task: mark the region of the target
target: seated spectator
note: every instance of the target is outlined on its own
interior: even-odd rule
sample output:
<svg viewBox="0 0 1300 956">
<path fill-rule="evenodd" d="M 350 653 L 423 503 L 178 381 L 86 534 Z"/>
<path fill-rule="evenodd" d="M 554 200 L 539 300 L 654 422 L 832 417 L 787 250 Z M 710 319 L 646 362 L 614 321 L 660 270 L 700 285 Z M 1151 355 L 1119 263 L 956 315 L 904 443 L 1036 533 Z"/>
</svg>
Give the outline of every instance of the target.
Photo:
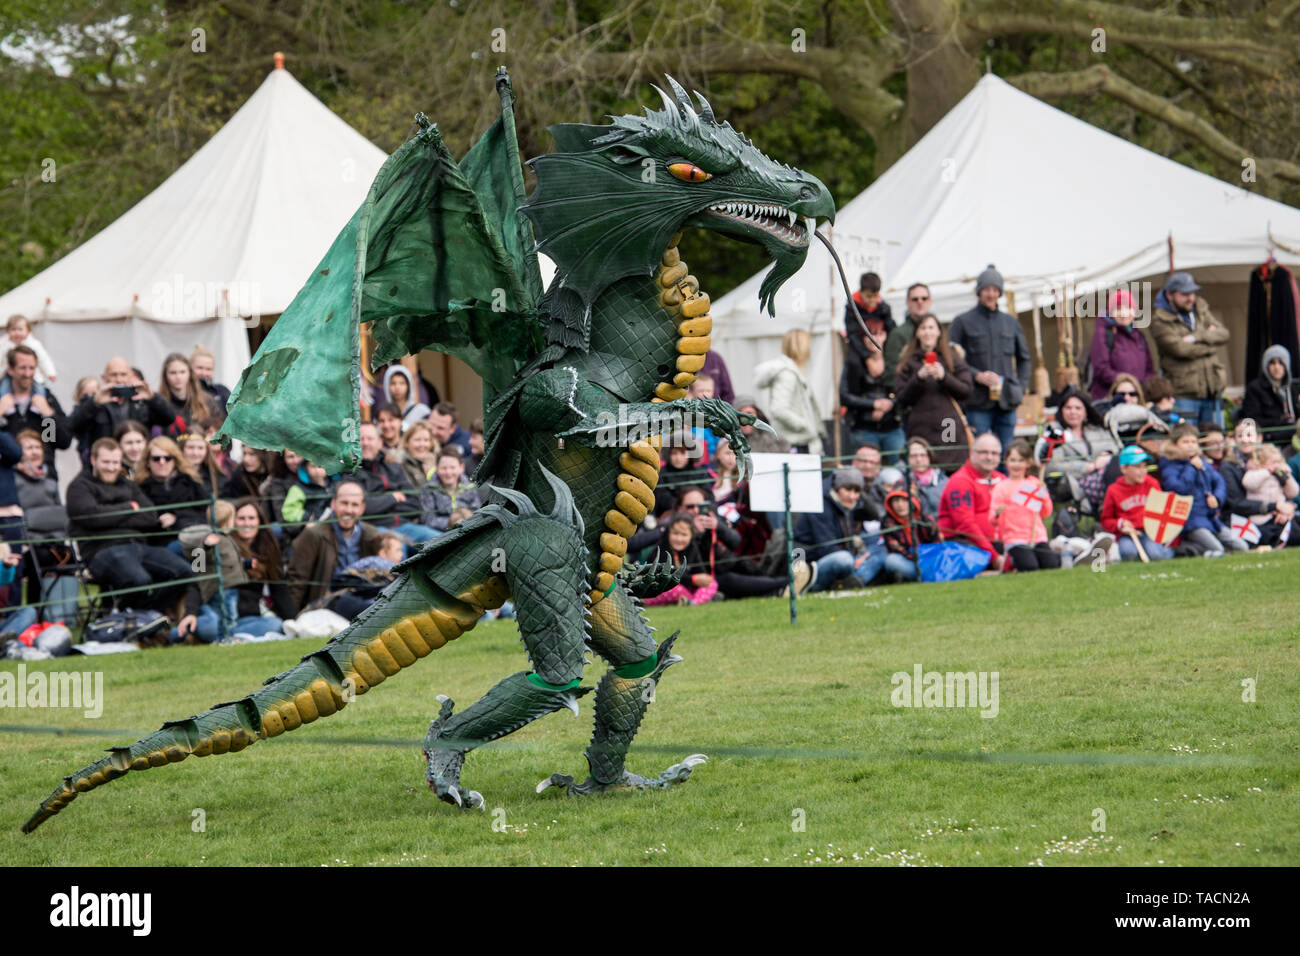
<svg viewBox="0 0 1300 956">
<path fill-rule="evenodd" d="M 673 509 L 676 500 L 689 486 L 709 490 L 712 485 L 712 479 L 706 466 L 700 463 L 700 448 L 694 444 L 694 436 L 687 432 L 676 432 L 664 441 L 663 455 L 658 482 L 654 490 L 656 515 L 662 515 Z"/>
<path fill-rule="evenodd" d="M 883 502 L 886 491 L 892 490 L 893 481 L 887 486 L 879 480 L 882 473 L 882 454 L 880 448 L 869 443 L 856 449 L 854 456 L 851 460 L 851 466 L 859 472 L 863 479 L 862 493 L 858 499 L 855 509 L 855 517 L 862 521 L 879 521 L 883 516 Z M 822 484 L 824 496 L 832 491 L 835 468 L 825 475 Z M 894 481 L 901 478 L 900 472 Z"/>
<path fill-rule="evenodd" d="M 7 320 L 5 337 L 0 340 L 0 354 L 6 354 L 13 348 L 21 345 L 30 350 L 37 361 L 37 367 L 34 374 L 34 381 L 41 385 L 55 382 L 57 378 L 57 370 L 45 346 L 32 334 L 29 320 L 23 315 L 13 315 Z M 0 395 L 5 393 L 0 385 Z"/>
<path fill-rule="evenodd" d="M 418 387 L 411 372 L 400 363 L 394 363 L 384 372 L 383 387 L 387 402 L 395 406 L 404 427 L 416 421 L 427 419 L 431 412 L 429 406 L 419 401 Z M 455 412 L 453 407 L 452 416 L 454 421 Z"/>
<path fill-rule="evenodd" d="M 717 446 L 718 438 L 711 428 L 700 426 L 691 428 L 691 432 L 695 440 L 695 445 L 703 450 L 699 464 L 706 465 L 711 462 Z M 711 376 L 700 372 L 688 390 L 688 397 L 693 398 L 703 399 L 715 397 L 715 383 Z"/>
<path fill-rule="evenodd" d="M 82 559 L 86 562 L 92 578 L 106 589 L 148 588 L 122 597 L 123 605 L 165 608 L 184 594 L 187 580 L 192 576 L 190 563 L 164 547 L 153 546 L 153 535 L 160 530 L 169 530 L 177 522 L 174 514 L 159 515 L 150 499 L 122 471 L 122 452 L 116 441 L 106 438 L 97 440 L 92 449 L 91 468 L 80 473 L 68 487 L 67 504 L 70 536 L 79 540 Z"/>
<path fill-rule="evenodd" d="M 214 497 L 214 490 L 220 489 L 224 479 L 210 445 L 203 435 L 195 433 L 182 433 L 175 439 L 175 443 L 185 460 L 189 463 L 203 490 L 203 497 L 208 498 Z"/>
<path fill-rule="evenodd" d="M 144 468 L 146 463 L 146 451 L 150 437 L 149 431 L 139 421 L 128 419 L 118 423 L 112 436 L 117 442 L 122 451 L 122 470 L 128 476 L 134 476 Z"/>
<path fill-rule="evenodd" d="M 402 439 L 402 467 L 413 489 L 421 489 L 432 480 L 436 467 L 439 448 L 432 426 L 426 421 L 416 421 L 409 425 Z"/>
<path fill-rule="evenodd" d="M 1202 452 L 1205 458 L 1216 470 L 1220 471 L 1227 451 L 1227 442 L 1223 428 L 1212 422 L 1202 423 L 1200 427 Z"/>
<path fill-rule="evenodd" d="M 375 555 L 361 558 L 345 569 L 345 573 L 362 574 L 372 571 L 390 572 L 394 566 L 402 561 L 405 550 L 405 543 L 398 535 L 385 532 L 380 535 L 378 551 Z"/>
<path fill-rule="evenodd" d="M 41 507 L 61 505 L 57 478 L 50 472 L 46 464 L 46 448 L 37 432 L 29 429 L 18 433 L 17 440 L 23 456 L 14 469 L 19 503 L 24 512 Z"/>
<path fill-rule="evenodd" d="M 114 431 L 123 420 L 132 419 L 145 426 L 146 432 L 155 426 L 168 431 L 177 421 L 176 412 L 168 401 L 151 391 L 149 387 L 123 357 L 113 357 L 105 366 L 100 389 L 94 396 L 82 399 L 69 417 L 69 424 L 74 434 L 80 434 L 90 443 L 113 435 Z"/>
<path fill-rule="evenodd" d="M 166 430 L 173 436 L 186 432 L 204 432 L 208 426 L 218 422 L 221 416 L 216 398 L 199 384 L 187 358 L 179 353 L 171 353 L 164 359 L 157 393 L 168 402 L 175 411 L 175 422 Z"/>
<path fill-rule="evenodd" d="M 904 435 L 896 412 L 892 384 L 893 375 L 887 375 L 883 353 L 870 343 L 865 343 L 866 358 L 859 358 L 853 351 L 846 354 L 839 384 L 839 401 L 844 410 L 844 417 L 854 443 L 859 445 L 870 442 L 878 446 L 892 461 L 903 447 Z"/>
<path fill-rule="evenodd" d="M 1223 514 L 1249 517 L 1266 513 L 1269 509 L 1261 508 L 1261 503 L 1249 500 L 1242 481 L 1259 442 L 1259 437 L 1253 418 L 1240 420 L 1234 430 L 1232 447 L 1225 451 L 1217 469 L 1224 482 Z"/>
<path fill-rule="evenodd" d="M 672 514 L 665 519 L 660 534 L 659 548 L 673 567 L 684 568 L 681 582 L 663 593 L 644 599 L 646 606 L 658 606 L 672 604 L 704 604 L 712 600 L 718 589 L 718 582 L 708 571 L 706 562 L 699 549 L 692 516 L 685 514 Z"/>
<path fill-rule="evenodd" d="M 715 502 L 707 500 L 700 489 L 688 488 L 681 497 L 681 513 L 692 516 L 696 544 L 710 576 L 716 579 L 718 595 L 731 599 L 756 596 L 787 596 L 788 574 L 765 575 L 753 559 L 736 554 L 736 550 L 741 544 L 740 536 L 727 520 L 719 517 Z M 811 581 L 812 572 L 806 562 L 797 564 L 795 570 L 796 587 L 801 594 Z"/>
<path fill-rule="evenodd" d="M 1261 374 L 1247 385 L 1243 401 L 1237 415 L 1238 421 L 1249 418 L 1254 420 L 1262 440 L 1286 447 L 1294 433 L 1297 421 L 1296 411 L 1300 403 L 1300 383 L 1292 378 L 1290 353 L 1285 346 L 1275 345 L 1266 349 L 1261 359 Z"/>
<path fill-rule="evenodd" d="M 1133 326 L 1135 314 L 1132 296 L 1127 290 L 1120 289 L 1110 293 L 1108 300 L 1108 314 L 1097 317 L 1089 353 L 1091 372 L 1091 398 L 1095 402 L 1111 397 L 1123 374 L 1137 382 L 1151 378 L 1156 372 L 1144 334 Z"/>
<path fill-rule="evenodd" d="M 932 314 L 925 314 L 918 322 L 914 336 L 902 353 L 895 381 L 895 394 L 899 405 L 906 409 L 905 425 L 908 437 L 923 437 L 933 448 L 935 463 L 946 471 L 958 468 L 968 455 L 967 426 L 962 404 L 972 393 L 974 386 L 972 373 L 960 351 L 949 346 L 945 331 Z"/>
<path fill-rule="evenodd" d="M 1155 415 L 1168 425 L 1176 424 L 1183 419 L 1173 410 L 1176 402 L 1172 385 L 1167 378 L 1155 377 L 1145 381 L 1143 387 L 1148 406 Z"/>
<path fill-rule="evenodd" d="M 1225 501 L 1226 491 L 1224 479 L 1199 455 L 1199 442 L 1195 426 L 1184 422 L 1173 426 L 1160 465 L 1160 481 L 1164 490 L 1193 497 L 1192 508 L 1180 537 L 1206 555 L 1222 556 L 1226 546 L 1235 550 L 1248 550 L 1248 545 L 1232 533 L 1231 528 L 1220 520 L 1219 512 Z"/>
<path fill-rule="evenodd" d="M 930 518 L 936 518 L 943 489 L 947 481 L 947 475 L 934 464 L 934 454 L 928 441 L 918 436 L 907 440 L 907 461 L 913 487 L 912 494 L 919 499 L 923 513 Z"/>
<path fill-rule="evenodd" d="M 237 469 L 233 475 L 222 483 L 220 494 L 221 498 L 234 499 L 248 497 L 256 499 L 260 498 L 260 488 L 271 477 L 264 457 L 268 454 L 245 445 Z"/>
<path fill-rule="evenodd" d="M 916 581 L 918 576 L 917 562 L 919 545 L 939 542 L 940 538 L 936 524 L 932 518 L 925 514 L 920 500 L 902 491 L 889 491 L 884 500 L 885 517 L 881 532 L 881 540 L 886 550 L 883 568 L 886 572 L 908 581 Z"/>
<path fill-rule="evenodd" d="M 189 362 L 194 379 L 209 396 L 212 404 L 217 411 L 219 417 L 224 419 L 227 412 L 227 405 L 231 392 L 226 386 L 215 381 L 215 357 L 212 351 L 202 344 L 197 344 L 192 351 Z"/>
<path fill-rule="evenodd" d="M 438 454 L 434 480 L 425 485 L 418 494 L 423 525 L 438 532 L 447 531 L 452 513 L 460 507 L 476 512 L 482 505 L 478 489 L 465 480 L 463 460 L 459 452 L 459 446 L 453 444 L 442 448 Z"/>
<path fill-rule="evenodd" d="M 208 499 L 191 465 L 184 458 L 172 440 L 162 435 L 148 442 L 147 450 L 133 476 L 138 487 L 160 510 L 159 516 L 160 521 L 170 515 L 173 519 L 165 525 L 173 534 L 155 536 L 152 543 L 159 547 L 170 547 L 176 554 L 184 555 L 177 536 L 180 531 L 188 527 L 206 523 Z"/>
<path fill-rule="evenodd" d="M 791 442 L 791 450 L 800 453 L 821 454 L 823 424 L 813 391 L 807 380 L 807 368 L 811 353 L 811 337 L 805 329 L 790 329 L 782 340 L 782 356 L 760 364 L 754 371 L 756 388 L 768 391 L 767 407 L 777 431 Z"/>
<path fill-rule="evenodd" d="M 1118 404 L 1129 404 L 1141 406 L 1145 406 L 1145 397 L 1139 380 L 1133 376 L 1126 373 L 1120 373 L 1116 377 L 1108 392 L 1101 400 L 1094 403 L 1094 407 L 1103 417 Z"/>
<path fill-rule="evenodd" d="M 1040 438 L 1034 451 L 1034 458 L 1044 465 L 1044 481 L 1055 500 L 1073 503 L 1085 514 L 1098 515 L 1104 499 L 1106 486 L 1104 479 L 1106 469 L 1118 447 L 1100 416 L 1081 392 L 1071 387 L 1065 392 L 1053 422 L 1049 423 Z"/>
<path fill-rule="evenodd" d="M 411 484 L 401 466 L 390 462 L 382 446 L 382 439 L 376 423 L 361 423 L 359 430 L 362 459 L 352 480 L 360 482 L 367 492 L 366 514 L 377 527 L 391 528 L 409 545 L 417 546 L 436 536 L 435 529 L 419 523 L 418 491 Z"/>
<path fill-rule="evenodd" d="M 379 553 L 381 531 L 361 520 L 366 508 L 365 488 L 359 483 L 347 478 L 335 486 L 330 504 L 332 520 L 312 522 L 296 537 L 290 562 L 288 580 L 297 612 L 329 593 L 331 583 L 336 573 L 341 573 L 361 558 Z"/>
<path fill-rule="evenodd" d="M 187 555 L 200 547 L 206 550 L 206 566 L 210 571 L 220 566 L 221 578 L 210 577 L 195 583 L 200 593 L 200 604 L 193 633 L 197 641 L 212 643 L 234 634 L 257 636 L 281 632 L 284 618 L 295 616 L 292 598 L 284 578 L 279 548 L 265 523 L 264 516 L 254 499 L 243 499 L 234 505 L 221 500 L 216 503 L 217 528 L 204 524 L 189 526 L 179 537 Z M 274 616 L 261 614 L 262 595 L 268 589 Z"/>
<path fill-rule="evenodd" d="M 720 508 L 725 504 L 734 503 L 739 487 L 738 481 L 739 475 L 738 460 L 727 439 L 720 439 L 717 444 L 711 466 L 708 470 L 709 474 L 714 480 L 710 495 Z"/>
<path fill-rule="evenodd" d="M 1051 498 L 1045 486 L 1036 476 L 1037 467 L 1028 444 L 1024 439 L 1016 439 L 1011 444 L 1005 456 L 1006 478 L 993 486 L 989 497 L 996 539 L 1002 543 L 1004 555 L 1010 558 L 1017 571 L 1034 571 L 1042 569 L 1058 569 L 1061 565 L 1061 557 L 1049 547 L 1044 519 L 1051 516 L 1053 509 Z"/>
<path fill-rule="evenodd" d="M 469 429 L 470 454 L 464 459 L 465 471 L 467 475 L 472 476 L 481 462 L 485 449 L 485 438 L 483 422 L 482 418 L 476 418 L 471 423 Z"/>
<path fill-rule="evenodd" d="M 1291 469 L 1294 476 L 1300 481 L 1300 424 L 1299 422 L 1295 434 L 1292 438 L 1290 451 L 1294 453 L 1288 460 L 1288 465 Z"/>
<path fill-rule="evenodd" d="M 19 502 L 18 489 L 16 476 L 17 468 L 23 457 L 23 452 L 18 442 L 6 432 L 0 432 L 0 537 L 11 542 L 21 542 L 24 537 L 22 518 L 22 509 Z"/>
<path fill-rule="evenodd" d="M 876 535 L 867 541 L 863 535 L 863 522 L 854 515 L 865 486 L 860 471 L 851 468 L 836 470 L 832 477 L 831 490 L 825 494 L 822 513 L 804 513 L 799 515 L 794 530 L 796 544 L 804 548 L 813 572 L 812 591 L 825 590 L 841 581 L 852 587 L 867 587 L 885 564 L 885 549 Z"/>
<path fill-rule="evenodd" d="M 778 434 L 774 435 L 768 432 L 758 429 L 753 425 L 742 425 L 741 432 L 749 444 L 751 452 L 770 453 L 785 453 L 790 451 L 790 443 Z M 755 416 L 758 420 L 771 425 L 771 420 L 762 410 L 755 399 L 747 395 L 737 396 L 733 406 L 737 411 Z"/>
<path fill-rule="evenodd" d="M 1162 490 L 1159 481 L 1147 470 L 1152 457 L 1136 445 L 1125 447 L 1118 457 L 1121 476 L 1108 487 L 1101 514 L 1101 525 L 1105 531 L 1115 536 L 1122 561 L 1139 560 L 1138 546 L 1145 552 L 1149 560 L 1166 560 L 1174 556 L 1173 549 L 1151 539 L 1144 530 L 1144 518 L 1146 501 L 1151 492 Z"/>
<path fill-rule="evenodd" d="M 987 432 L 977 437 L 972 445 L 970 459 L 949 478 L 941 500 L 938 523 L 940 531 L 946 540 L 958 540 L 986 551 L 990 557 L 989 570 L 1002 570 L 1004 559 L 995 546 L 996 534 L 990 520 L 991 502 L 991 485 L 995 486 L 1004 477 L 996 470 L 1001 454 L 1001 443 L 993 433 Z"/>
<path fill-rule="evenodd" d="M 286 470 L 291 462 L 297 461 L 297 467 L 292 476 L 292 481 L 286 484 L 284 496 L 275 513 L 275 520 L 279 523 L 286 542 L 292 542 L 300 535 L 306 523 L 318 521 L 329 508 L 331 497 L 328 476 L 324 468 L 302 458 L 295 453 L 285 450 Z"/>
<path fill-rule="evenodd" d="M 456 405 L 441 401 L 434 408 L 428 418 L 434 430 L 434 434 L 441 448 L 445 448 L 449 445 L 456 445 L 461 451 L 462 461 L 471 454 L 469 433 L 458 425 Z"/>
<path fill-rule="evenodd" d="M 21 432 L 34 431 L 44 444 L 44 463 L 46 471 L 57 481 L 58 475 L 55 467 L 56 451 L 70 447 L 74 435 L 70 423 L 56 397 L 44 386 L 35 380 L 37 365 L 36 353 L 26 345 L 15 345 L 7 354 L 7 374 L 0 381 L 0 428 L 16 438 Z"/>
<path fill-rule="evenodd" d="M 1248 461 L 1242 480 L 1247 500 L 1260 506 L 1258 511 L 1250 515 L 1249 519 L 1260 531 L 1260 544 L 1273 546 L 1278 543 L 1282 529 L 1295 517 L 1296 505 L 1293 499 L 1300 494 L 1300 485 L 1293 476 L 1277 446 L 1268 442 L 1260 442 Z M 1290 535 L 1287 544 L 1294 537 L 1300 545 L 1300 535 Z"/>
<path fill-rule="evenodd" d="M 372 417 L 378 427 L 385 459 L 391 464 L 401 465 L 404 457 L 404 450 L 402 446 L 403 428 L 403 421 L 400 411 L 396 405 L 390 402 L 384 402 L 375 406 L 372 412 Z"/>
</svg>

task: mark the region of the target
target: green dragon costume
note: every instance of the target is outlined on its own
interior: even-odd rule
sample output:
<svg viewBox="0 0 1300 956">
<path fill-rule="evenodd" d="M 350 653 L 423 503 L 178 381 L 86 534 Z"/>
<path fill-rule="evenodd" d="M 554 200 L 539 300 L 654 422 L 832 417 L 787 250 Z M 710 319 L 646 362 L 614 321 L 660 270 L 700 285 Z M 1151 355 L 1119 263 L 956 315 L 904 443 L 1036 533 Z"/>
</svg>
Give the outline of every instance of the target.
<svg viewBox="0 0 1300 956">
<path fill-rule="evenodd" d="M 835 215 L 828 189 L 811 175 L 773 161 L 670 78 L 662 110 L 612 118 L 612 124 L 552 126 L 557 151 L 531 160 L 538 186 L 526 199 L 514 131 L 512 90 L 503 68 L 496 79 L 503 113 L 458 165 L 450 158 L 436 127 L 420 115 L 413 136 L 386 161 L 363 204 L 268 337 L 233 393 L 222 438 L 237 437 L 256 447 L 288 447 L 336 472 L 359 463 L 360 323 L 372 322 L 377 364 L 427 348 L 459 356 L 484 378 L 486 450 L 475 479 L 492 489 L 492 502 L 397 566 L 398 577 L 345 631 L 246 697 L 175 722 L 69 776 L 23 827 L 29 833 L 78 795 L 129 772 L 241 749 L 328 715 L 473 627 L 485 611 L 512 599 L 532 670 L 511 675 L 459 714 L 445 698 L 424 742 L 429 786 L 443 801 L 482 808 L 483 798 L 459 782 L 465 753 L 563 707 L 576 712 L 588 647 L 612 665 L 596 686 L 586 780 L 555 773 L 540 784 L 586 795 L 615 787 L 664 787 L 689 778 L 696 754 L 651 779 L 626 770 L 625 758 L 664 669 L 681 659 L 671 652 L 676 634 L 656 646 L 638 600 L 675 584 L 679 571 L 625 562 L 628 539 L 653 505 L 662 441 L 689 415 L 730 439 L 744 469 L 749 452 L 740 427 L 754 422 L 719 400 L 685 398 L 710 346 L 709 299 L 676 250 L 682 229 L 709 229 L 762 245 L 775 262 L 761 289 L 760 304 L 773 313 L 773 294 L 804 262 L 816 219 Z M 557 275 L 544 295 L 535 251 L 555 260 Z"/>
</svg>

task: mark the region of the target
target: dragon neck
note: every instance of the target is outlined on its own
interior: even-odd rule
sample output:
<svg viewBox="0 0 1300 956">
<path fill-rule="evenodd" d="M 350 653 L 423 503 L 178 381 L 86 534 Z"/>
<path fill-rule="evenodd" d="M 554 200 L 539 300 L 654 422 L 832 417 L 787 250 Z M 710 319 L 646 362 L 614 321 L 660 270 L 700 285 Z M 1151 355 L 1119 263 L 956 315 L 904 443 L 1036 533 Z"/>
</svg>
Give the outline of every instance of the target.
<svg viewBox="0 0 1300 956">
<path fill-rule="evenodd" d="M 669 401 L 686 397 L 687 390 L 702 368 L 710 345 L 711 320 L 708 299 L 677 250 L 680 232 L 671 239 L 653 276 L 624 279 L 606 289 L 592 306 L 589 346 L 584 352 L 572 351 L 567 358 L 588 380 L 596 382 L 628 402 Z"/>
</svg>

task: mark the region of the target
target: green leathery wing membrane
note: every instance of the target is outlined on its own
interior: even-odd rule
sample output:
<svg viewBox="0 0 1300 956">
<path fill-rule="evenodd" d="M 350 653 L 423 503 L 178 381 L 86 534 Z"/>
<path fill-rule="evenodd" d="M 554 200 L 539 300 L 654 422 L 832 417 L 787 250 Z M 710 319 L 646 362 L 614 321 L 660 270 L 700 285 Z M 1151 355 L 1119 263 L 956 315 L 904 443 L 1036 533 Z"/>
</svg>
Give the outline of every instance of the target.
<svg viewBox="0 0 1300 956">
<path fill-rule="evenodd" d="M 428 348 L 465 360 L 491 390 L 503 389 L 543 347 L 537 309 L 542 287 L 531 226 L 517 211 L 524 196 L 508 77 L 500 70 L 497 79 L 503 112 L 459 164 L 452 159 L 435 125 L 418 115 L 416 133 L 384 162 L 364 202 L 271 331 L 231 395 L 227 420 L 217 437 L 224 445 L 235 437 L 256 447 L 289 448 L 332 471 L 351 470 L 359 463 L 360 324 L 372 321 L 375 365 Z"/>
<path fill-rule="evenodd" d="M 684 226 L 706 228 L 763 246 L 775 264 L 762 285 L 759 304 L 772 313 L 774 292 L 803 265 L 811 235 L 801 217 L 834 219 L 834 204 L 825 186 L 813 176 L 770 159 L 727 123 L 718 123 L 707 101 L 697 92 L 698 111 L 678 82 L 667 76 L 674 97 L 657 88 L 665 109 L 611 118 L 611 125 L 565 124 L 550 127 L 558 151 L 530 160 L 539 184 L 521 209 L 533 221 L 541 249 L 557 263 L 553 289 L 571 289 L 588 308 L 604 288 L 623 277 L 651 274 L 672 236 Z M 699 173 L 682 176 L 688 168 Z"/>
</svg>

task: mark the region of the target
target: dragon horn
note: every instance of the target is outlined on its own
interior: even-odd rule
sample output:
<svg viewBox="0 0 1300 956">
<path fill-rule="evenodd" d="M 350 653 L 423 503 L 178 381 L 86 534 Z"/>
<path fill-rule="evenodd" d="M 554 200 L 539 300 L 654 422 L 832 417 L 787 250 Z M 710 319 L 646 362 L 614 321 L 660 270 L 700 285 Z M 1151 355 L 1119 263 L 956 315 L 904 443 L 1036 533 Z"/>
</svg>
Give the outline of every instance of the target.
<svg viewBox="0 0 1300 956">
<path fill-rule="evenodd" d="M 711 106 L 702 94 L 698 91 L 693 92 L 699 104 L 701 118 L 711 126 L 716 126 L 717 122 Z"/>
</svg>

